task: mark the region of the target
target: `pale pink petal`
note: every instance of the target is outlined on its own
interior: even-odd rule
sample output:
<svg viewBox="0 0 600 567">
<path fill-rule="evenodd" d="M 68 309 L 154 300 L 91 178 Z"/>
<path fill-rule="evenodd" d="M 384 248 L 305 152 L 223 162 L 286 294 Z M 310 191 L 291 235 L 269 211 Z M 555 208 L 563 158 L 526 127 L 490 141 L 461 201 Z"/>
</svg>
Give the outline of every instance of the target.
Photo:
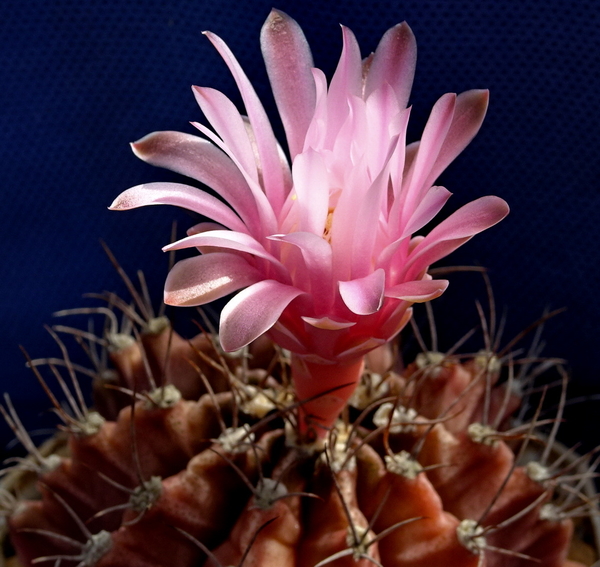
<svg viewBox="0 0 600 567">
<path fill-rule="evenodd" d="M 379 269 L 365 277 L 348 281 L 339 281 L 339 291 L 342 298 L 347 307 L 354 313 L 360 315 L 368 315 L 377 312 L 383 303 L 385 283 L 385 270 Z"/>
<path fill-rule="evenodd" d="M 276 147 L 283 178 L 282 187 L 284 195 L 288 196 L 292 186 L 291 172 L 288 159 L 283 149 L 278 142 Z M 246 130 L 247 135 L 250 141 L 254 155 L 255 163 L 258 164 L 258 173 L 261 178 L 263 174 L 258 146 L 255 133 L 248 117 L 246 116 L 242 116 Z"/>
<path fill-rule="evenodd" d="M 402 116 L 405 110 L 401 112 L 392 88 L 386 83 L 369 97 L 366 101 L 366 121 L 368 128 L 368 137 L 365 141 L 368 158 L 368 166 L 372 177 L 376 176 L 384 166 L 390 144 L 390 140 L 401 132 L 394 132 L 393 129 L 402 130 Z M 404 153 L 404 146 L 399 153 Z"/>
<path fill-rule="evenodd" d="M 356 325 L 356 322 L 340 321 L 334 320 L 329 317 L 314 318 L 302 316 L 302 320 L 308 324 L 316 328 L 328 330 L 339 330 L 348 328 Z"/>
<path fill-rule="evenodd" d="M 385 296 L 387 297 L 399 299 L 410 302 L 416 303 L 428 301 L 440 296 L 446 289 L 449 283 L 447 280 L 421 280 L 419 281 L 411 281 L 399 284 L 390 288 L 385 291 Z"/>
<path fill-rule="evenodd" d="M 274 96 L 285 130 L 289 149 L 292 159 L 303 150 L 304 141 L 310 122 L 315 110 L 316 98 L 315 82 L 311 70 L 313 65 L 311 52 L 305 37 L 297 22 L 284 13 L 273 9 L 262 28 L 261 35 L 261 47 Z"/>
<path fill-rule="evenodd" d="M 321 149 L 325 142 L 327 114 L 327 80 L 324 74 L 320 69 L 314 68 L 312 73 L 316 88 L 316 103 L 314 115 L 308 127 L 303 147 L 303 151 L 309 148 Z"/>
<path fill-rule="evenodd" d="M 321 282 L 321 285 L 326 286 L 331 279 L 332 265 L 332 252 L 330 244 L 323 238 L 312 233 L 302 232 L 295 232 L 284 235 L 275 235 L 268 238 L 295 245 L 301 252 L 306 268 L 306 273 L 307 277 L 314 277 L 315 282 Z"/>
<path fill-rule="evenodd" d="M 382 204 L 387 193 L 389 184 L 389 162 L 399 138 L 391 139 L 392 146 L 388 149 L 383 170 L 379 174 L 368 189 L 361 203 L 356 203 L 356 213 L 360 221 L 356 223 L 353 240 L 353 249 L 352 274 L 354 278 L 361 277 L 371 270 L 374 253 L 374 247 L 378 232 L 377 228 L 382 210 Z"/>
<path fill-rule="evenodd" d="M 496 224 L 508 214 L 509 208 L 504 200 L 495 196 L 484 196 L 468 203 L 456 211 L 432 230 L 419 245 L 415 252 L 428 246 L 430 242 L 435 241 L 472 236 Z"/>
<path fill-rule="evenodd" d="M 401 237 L 409 236 L 418 231 L 433 219 L 438 214 L 452 194 L 446 188 L 439 186 L 434 186 L 429 189 L 420 202 L 412 216 L 405 227 Z"/>
<path fill-rule="evenodd" d="M 225 227 L 216 223 L 210 222 L 201 222 L 195 225 L 194 225 L 186 230 L 186 234 L 189 236 L 205 232 L 217 230 L 225 230 Z"/>
<path fill-rule="evenodd" d="M 336 100 L 343 100 L 349 96 L 354 96 L 361 97 L 362 93 L 362 63 L 359 45 L 353 32 L 345 26 L 341 26 L 342 31 L 343 47 L 339 62 L 330 84 L 329 93 L 332 97 L 332 103 Z"/>
<path fill-rule="evenodd" d="M 442 96 L 436 103 L 431 112 L 418 148 L 416 155 L 406 176 L 404 200 L 402 204 L 403 210 L 402 219 L 404 223 L 411 216 L 419 201 L 424 184 L 437 158 L 452 122 L 456 100 L 456 95 L 451 92 Z"/>
<path fill-rule="evenodd" d="M 351 272 L 353 257 L 353 245 L 356 226 L 362 221 L 357 216 L 357 203 L 362 202 L 364 190 L 370 186 L 370 181 L 367 170 L 364 164 L 367 156 L 363 156 L 360 161 L 350 168 L 346 176 L 345 183 L 332 216 L 330 235 L 332 247 L 334 251 L 334 278 L 338 280 L 345 280 L 354 279 Z"/>
<path fill-rule="evenodd" d="M 410 158 L 407 154 L 406 140 L 406 136 L 409 118 L 410 118 L 411 108 L 408 108 L 393 117 L 390 126 L 390 136 L 397 136 L 399 141 L 398 144 L 398 150 L 393 155 L 390 161 L 391 184 L 390 191 L 386 200 L 386 208 L 389 231 L 388 235 L 397 234 L 398 227 L 400 223 L 400 213 L 398 208 L 400 205 L 400 198 L 406 166 L 406 160 Z"/>
<path fill-rule="evenodd" d="M 366 103 L 359 97 L 351 95 L 337 107 L 347 109 L 347 113 L 341 127 L 337 133 L 335 139 L 331 148 L 334 157 L 330 162 L 332 178 L 339 180 L 340 185 L 343 186 L 343 180 L 349 167 L 353 167 L 361 159 L 366 158 L 366 149 L 368 145 L 368 135 L 366 109 Z M 328 134 L 334 130 L 328 130 Z M 330 123 L 327 128 L 330 129 Z"/>
<path fill-rule="evenodd" d="M 406 108 L 412 87 L 416 63 L 416 41 L 411 29 L 405 21 L 389 29 L 382 37 L 370 65 L 366 79 L 364 98 L 366 99 L 371 93 L 380 88 L 385 83 L 390 84 L 396 94 L 400 108 Z"/>
<path fill-rule="evenodd" d="M 179 261 L 169 273 L 165 283 L 164 302 L 169 305 L 188 306 L 202 305 L 222 297 L 261 280 L 261 274 L 240 256 L 232 254 L 215 252 L 207 255 L 197 256 Z"/>
<path fill-rule="evenodd" d="M 270 329 L 276 322 L 286 307 L 297 297 L 302 294 L 300 290 L 273 280 L 265 280 L 254 284 L 238 293 L 223 309 L 221 313 L 220 328 L 219 332 L 221 344 L 224 350 L 229 352 L 241 349 Z"/>
<path fill-rule="evenodd" d="M 164 167 L 197 180 L 207 185 L 228 202 L 250 226 L 258 219 L 256 204 L 251 192 L 238 168 L 226 154 L 205 139 L 185 133 L 165 131 L 151 133 L 131 145 L 134 154 L 141 159 L 146 162 L 159 167 Z"/>
<path fill-rule="evenodd" d="M 205 247 L 222 248 L 247 253 L 266 260 L 274 267 L 278 268 L 280 273 L 287 273 L 282 264 L 271 254 L 255 239 L 247 234 L 229 231 L 220 231 L 216 230 L 190 236 L 168 245 L 162 249 L 165 251 L 177 250 L 192 247 Z"/>
<path fill-rule="evenodd" d="M 201 190 L 190 186 L 173 183 L 163 183 L 159 182 L 141 185 L 128 189 L 119 195 L 108 209 L 115 210 L 126 210 L 149 205 L 164 204 L 178 206 L 198 213 L 208 217 L 232 230 L 248 233 L 248 229 L 239 217 L 226 205 L 216 198 Z"/>
<path fill-rule="evenodd" d="M 471 141 L 479 130 L 486 114 L 489 100 L 489 90 L 471 90 L 458 94 L 453 119 L 436 161 L 431 170 L 424 184 L 425 186 L 433 184 L 437 178 L 445 169 L 464 149 Z"/>
<path fill-rule="evenodd" d="M 270 123 L 262 105 L 253 87 L 231 51 L 221 38 L 210 32 L 205 32 L 205 34 L 223 58 L 230 70 L 240 91 L 246 110 L 256 136 L 265 191 L 276 213 L 280 211 L 285 198 L 283 178 L 276 141 Z"/>
<path fill-rule="evenodd" d="M 409 280 L 413 278 L 417 278 L 434 263 L 450 254 L 470 240 L 472 236 L 434 242 L 426 249 L 419 252 L 418 256 L 410 257 L 403 270 L 403 279 Z"/>
<path fill-rule="evenodd" d="M 297 198 L 294 206 L 298 208 L 299 231 L 310 232 L 322 236 L 328 214 L 329 194 L 329 184 L 328 171 L 322 155 L 310 148 L 303 153 L 298 155 L 293 164 L 292 172 L 294 184 L 294 190 Z"/>
<path fill-rule="evenodd" d="M 194 86 L 192 90 L 197 102 L 207 119 L 226 145 L 236 157 L 239 163 L 255 182 L 258 182 L 257 164 L 252 146 L 248 137 L 244 120 L 232 102 L 220 91 L 213 89 Z"/>
<path fill-rule="evenodd" d="M 509 207 L 503 199 L 493 196 L 486 196 L 466 204 L 451 215 L 431 231 L 414 249 L 405 267 L 405 273 L 408 279 L 415 276 L 428 266 L 449 254 L 476 234 L 483 231 L 501 221 L 509 213 Z"/>
<path fill-rule="evenodd" d="M 403 237 L 405 238 L 396 239 L 385 246 L 378 256 L 376 266 L 378 268 L 383 268 L 389 271 L 389 263 L 394 256 L 399 253 L 405 252 L 408 246 L 408 237 Z"/>
<path fill-rule="evenodd" d="M 258 213 L 258 233 L 263 236 L 276 230 L 277 224 L 275 213 L 271 204 L 261 187 L 244 168 L 230 148 L 213 132 L 205 126 L 196 122 L 190 123 L 208 138 L 218 147 L 229 156 L 244 178 L 245 182 L 253 196 Z"/>
<path fill-rule="evenodd" d="M 390 271 L 391 278 L 390 285 L 393 285 L 393 282 L 403 280 L 398 280 L 398 271 L 402 266 L 397 267 L 398 261 L 403 263 L 407 257 L 414 249 L 425 237 L 421 235 L 410 238 L 407 236 L 393 241 L 386 246 L 381 252 L 378 257 L 376 267 L 381 267 Z M 391 264 L 394 264 L 394 269 L 390 270 Z M 391 261 L 395 256 L 395 262 Z"/>
<path fill-rule="evenodd" d="M 337 135 L 349 112 L 348 100 L 351 96 L 362 97 L 362 64 L 359 46 L 353 33 L 347 28 L 342 25 L 343 45 L 342 53 L 338 65 L 330 83 L 327 100 L 327 146 L 331 147 Z"/>
<path fill-rule="evenodd" d="M 285 263 L 289 270 L 294 273 L 294 281 L 299 288 L 306 291 L 310 290 L 314 309 L 318 312 L 326 311 L 332 308 L 335 300 L 335 289 L 332 277 L 332 250 L 329 242 L 313 233 L 301 232 L 295 232 L 285 235 L 276 235 L 268 238 L 295 246 L 300 251 L 302 259 L 299 264 L 294 266 L 290 258 L 286 258 Z M 282 256 L 286 249 L 282 248 Z"/>
</svg>

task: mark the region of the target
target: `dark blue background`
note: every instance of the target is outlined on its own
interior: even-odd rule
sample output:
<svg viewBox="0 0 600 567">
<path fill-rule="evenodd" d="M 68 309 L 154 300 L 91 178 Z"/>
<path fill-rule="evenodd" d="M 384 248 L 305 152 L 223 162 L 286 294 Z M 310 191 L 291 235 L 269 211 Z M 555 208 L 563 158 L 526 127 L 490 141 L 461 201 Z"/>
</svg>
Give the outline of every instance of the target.
<svg viewBox="0 0 600 567">
<path fill-rule="evenodd" d="M 172 218 L 180 218 L 180 233 L 193 222 L 185 214 L 165 207 L 122 213 L 108 212 L 106 207 L 119 192 L 140 182 L 176 178 L 136 160 L 127 144 L 156 129 L 194 131 L 187 121 L 202 119 L 189 88 L 193 84 L 218 88 L 240 102 L 228 70 L 200 31 L 208 29 L 222 36 L 238 57 L 273 117 L 273 105 L 258 45 L 259 30 L 270 9 L 272 1 L 206 0 L 22 0 L 0 3 L 0 140 L 2 219 L 0 224 L 2 285 L 0 309 L 0 383 L 30 419 L 48 406 L 17 348 L 21 343 L 36 357 L 59 353 L 41 326 L 51 322 L 52 311 L 84 304 L 82 293 L 121 288 L 97 240 L 104 238 L 130 273 L 143 268 L 157 297 L 161 292 L 168 261 L 160 249 L 168 240 Z M 281 0 L 277 5 L 301 23 L 312 47 L 316 64 L 330 76 L 340 55 L 340 22 L 354 30 L 365 55 L 373 50 L 385 29 L 406 19 L 415 32 L 419 48 L 410 139 L 418 138 L 433 102 L 444 93 L 484 87 L 491 90 L 490 110 L 480 135 L 441 179 L 455 195 L 448 206 L 451 210 L 485 193 L 503 196 L 512 207 L 511 215 L 500 225 L 472 241 L 451 258 L 454 263 L 477 263 L 489 267 L 498 302 L 508 307 L 508 335 L 518 332 L 549 306 L 569 309 L 547 327 L 547 354 L 569 358 L 576 393 L 600 390 L 598 364 L 600 311 L 598 253 L 600 202 L 598 94 L 600 90 L 599 10 L 596 1 L 525 1 L 407 0 L 402 2 L 350 0 L 343 2 Z M 477 319 L 472 297 L 484 293 L 476 275 L 454 281 L 453 295 L 439 302 L 440 317 L 453 307 L 460 310 L 444 324 L 447 346 Z M 584 428 L 592 438 L 599 423 L 597 417 Z"/>
</svg>

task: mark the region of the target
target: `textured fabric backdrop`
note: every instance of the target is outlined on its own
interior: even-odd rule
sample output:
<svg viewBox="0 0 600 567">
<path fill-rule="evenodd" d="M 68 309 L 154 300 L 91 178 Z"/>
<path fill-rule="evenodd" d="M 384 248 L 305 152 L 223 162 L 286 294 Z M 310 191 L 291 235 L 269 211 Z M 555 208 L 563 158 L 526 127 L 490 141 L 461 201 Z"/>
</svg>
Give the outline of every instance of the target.
<svg viewBox="0 0 600 567">
<path fill-rule="evenodd" d="M 121 288 L 98 242 L 103 237 L 130 273 L 143 269 L 157 298 L 161 292 L 168 261 L 159 248 L 168 241 L 172 219 L 180 219 L 180 233 L 193 222 L 185 214 L 165 207 L 122 213 L 108 212 L 106 207 L 121 190 L 138 183 L 176 178 L 136 160 L 127 144 L 153 130 L 168 129 L 194 132 L 188 121 L 202 119 L 189 88 L 193 84 L 218 88 L 240 103 L 228 70 L 200 31 L 210 29 L 223 37 L 238 57 L 273 117 L 273 105 L 259 49 L 258 33 L 271 7 L 271 0 L 179 0 L 4 0 L 0 5 L 0 113 L 0 158 L 2 165 L 2 294 L 0 300 L 0 387 L 9 391 L 29 422 L 48 406 L 17 347 L 22 343 L 34 357 L 59 354 L 43 327 L 55 310 L 83 305 L 82 293 Z M 576 392 L 594 392 L 600 388 L 598 365 L 600 308 L 598 254 L 600 199 L 598 93 L 600 89 L 599 7 L 597 2 L 432 0 L 326 2 L 281 0 L 277 7 L 291 14 L 304 28 L 318 65 L 331 77 L 341 49 L 340 22 L 354 30 L 365 55 L 375 48 L 382 33 L 395 23 L 407 19 L 417 37 L 419 57 L 413 94 L 410 139 L 418 138 L 433 102 L 444 93 L 484 87 L 491 90 L 490 110 L 480 135 L 440 180 L 454 195 L 447 207 L 448 212 L 483 194 L 495 194 L 507 199 L 513 211 L 502 224 L 475 238 L 451 258 L 451 262 L 489 266 L 498 304 L 508 308 L 507 338 L 524 328 L 547 307 L 568 307 L 568 311 L 548 324 L 546 354 L 568 358 Z M 473 298 L 485 296 L 480 276 L 459 276 L 435 306 L 440 319 L 447 313 L 454 312 L 441 335 L 446 348 L 477 321 Z M 597 404 L 575 412 L 589 419 L 587 431 L 598 431 Z"/>
</svg>

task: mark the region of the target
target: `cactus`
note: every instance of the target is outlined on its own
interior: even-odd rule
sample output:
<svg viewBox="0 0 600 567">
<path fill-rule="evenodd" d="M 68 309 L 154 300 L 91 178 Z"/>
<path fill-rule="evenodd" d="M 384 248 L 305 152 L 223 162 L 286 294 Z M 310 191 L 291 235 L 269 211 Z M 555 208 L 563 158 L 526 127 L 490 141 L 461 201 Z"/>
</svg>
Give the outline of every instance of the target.
<svg viewBox="0 0 600 567">
<path fill-rule="evenodd" d="M 540 406 L 532 407 L 528 421 L 517 416 L 523 390 L 531 390 L 538 372 L 558 363 L 540 359 L 536 340 L 522 360 L 486 349 L 470 357 L 425 350 L 399 372 L 399 359 L 387 345 L 369 354 L 366 369 L 344 415 L 324 438 L 307 445 L 298 434 L 299 405 L 290 380 L 290 355 L 263 337 L 239 353 L 225 353 L 213 333 L 205 331 L 185 342 L 162 316 L 154 317 L 147 305 L 141 313 L 112 295 L 106 297 L 112 307 L 125 309 L 130 334 L 118 333 L 107 324 L 101 337 L 60 325 L 54 335 L 63 353 L 63 370 L 54 359 L 30 360 L 31 366 L 53 400 L 61 421 L 68 453 L 43 455 L 29 438 L 8 398 L 1 412 L 31 454 L 9 467 L 31 471 L 36 476 L 40 499 L 16 500 L 5 492 L 4 504 L 12 543 L 23 566 L 42 564 L 112 567 L 125 566 L 305 566 L 330 565 L 439 566 L 529 566 L 534 560 L 547 567 L 581 565 L 565 559 L 573 533 L 573 517 L 594 513 L 594 504 L 583 489 L 592 474 L 579 466 L 584 459 L 557 457 L 551 451 L 564 402 L 566 375 L 558 364 L 563 390 L 559 412 L 549 420 L 540 418 Z M 111 369 L 96 366 L 96 405 L 104 414 L 88 409 L 76 386 L 81 369 L 71 361 L 60 336 L 71 333 L 93 360 L 110 359 Z M 69 402 L 66 410 L 51 393 L 44 369 L 57 379 Z M 99 307 L 62 312 L 63 316 L 85 312 L 115 320 L 114 312 Z M 187 397 L 173 384 L 185 377 Z M 546 446 L 538 434 L 550 428 Z"/>
<path fill-rule="evenodd" d="M 229 203 L 189 185 L 157 183 L 131 188 L 117 198 L 111 208 L 121 210 L 149 204 L 176 204 L 211 217 L 166 250 L 196 246 L 202 255 L 177 262 L 166 281 L 165 302 L 195 307 L 237 291 L 222 312 L 219 333 L 205 320 L 200 334 L 185 341 L 161 313 L 155 316 L 142 278 L 140 293 L 125 276 L 134 303 L 104 293 L 102 306 L 62 312 L 63 317 L 86 313 L 104 318 L 101 335 L 60 325 L 50 330 L 63 357 L 28 361 L 62 421 L 65 454 L 41 452 L 31 441 L 8 397 L 1 413 L 30 454 L 7 467 L 35 475 L 39 499 L 18 499 L 6 489 L 1 497 L 12 543 L 22 564 L 89 567 L 366 566 L 405 567 L 453 565 L 480 567 L 540 565 L 562 567 L 579 565 L 567 558 L 576 518 L 595 512 L 595 498 L 587 492 L 592 469 L 568 450 L 557 457 L 552 451 L 565 402 L 567 374 L 557 361 L 540 360 L 538 339 L 526 357 L 517 361 L 513 341 L 500 350 L 493 307 L 487 320 L 480 312 L 485 348 L 471 356 L 437 352 L 436 340 L 405 367 L 391 343 L 412 318 L 414 304 L 428 302 L 445 292 L 448 281 L 434 279 L 428 267 L 507 215 L 508 207 L 500 197 L 485 196 L 462 207 L 424 236 L 415 235 L 443 208 L 451 193 L 432 183 L 478 132 L 487 108 L 487 90 L 445 95 L 436 103 L 419 144 L 404 145 L 416 49 L 411 29 L 403 23 L 387 31 L 374 54 L 363 61 L 351 30 L 343 28 L 344 49 L 329 87 L 319 69 L 312 69 L 312 54 L 296 21 L 273 10 L 261 33 L 262 49 L 288 143 L 290 166 L 277 144 L 262 105 L 227 45 L 214 34 L 206 33 L 232 71 L 249 116 L 243 118 L 221 92 L 195 86 L 194 94 L 216 132 L 194 124 L 211 141 L 175 132 L 156 132 L 133 144 L 134 153 L 151 164 L 165 166 L 207 184 Z M 555 366 L 563 389 L 557 414 L 542 420 L 543 398 L 524 412 L 516 412 L 539 373 Z M 92 371 L 74 363 L 61 336 L 72 334 L 93 363 Z M 94 409 L 89 408 L 77 378 L 82 373 L 94 376 Z M 61 404 L 41 371 L 48 367 L 67 402 Z M 545 445 L 540 445 L 540 430 L 549 429 Z"/>
</svg>

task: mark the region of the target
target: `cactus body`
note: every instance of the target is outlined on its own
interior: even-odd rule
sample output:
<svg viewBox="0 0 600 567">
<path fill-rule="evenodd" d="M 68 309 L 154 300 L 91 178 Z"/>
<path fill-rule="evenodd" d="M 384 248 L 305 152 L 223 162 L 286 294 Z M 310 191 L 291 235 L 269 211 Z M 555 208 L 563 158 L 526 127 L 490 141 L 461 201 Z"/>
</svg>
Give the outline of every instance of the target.
<svg viewBox="0 0 600 567">
<path fill-rule="evenodd" d="M 574 525 L 560 505 L 563 491 L 578 489 L 561 474 L 544 475 L 545 466 L 524 462 L 521 450 L 527 436 L 509 434 L 510 417 L 519 403 L 518 396 L 499 380 L 500 366 L 480 356 L 466 361 L 426 354 L 400 374 L 377 366 L 392 359 L 389 351 L 376 352 L 344 419 L 338 422 L 323 442 L 308 445 L 297 442 L 298 407 L 286 379 L 287 360 L 266 341 L 254 346 L 254 369 L 244 357 L 226 357 L 205 333 L 187 343 L 165 325 L 156 334 L 110 352 L 119 385 L 133 386 L 139 399 L 131 405 L 122 391 L 104 390 L 101 397 L 113 419 L 105 419 L 92 410 L 82 410 L 79 418 L 67 422 L 69 457 L 51 457 L 37 467 L 40 500 L 21 501 L 7 513 L 12 542 L 24 567 L 46 561 L 99 567 L 236 566 L 314 567 L 318 565 L 407 567 L 462 566 L 528 566 L 533 559 L 548 567 L 565 567 Z M 192 399 L 185 399 L 172 384 L 146 390 L 161 374 L 167 382 L 176 381 L 178 372 L 184 373 Z"/>
</svg>

